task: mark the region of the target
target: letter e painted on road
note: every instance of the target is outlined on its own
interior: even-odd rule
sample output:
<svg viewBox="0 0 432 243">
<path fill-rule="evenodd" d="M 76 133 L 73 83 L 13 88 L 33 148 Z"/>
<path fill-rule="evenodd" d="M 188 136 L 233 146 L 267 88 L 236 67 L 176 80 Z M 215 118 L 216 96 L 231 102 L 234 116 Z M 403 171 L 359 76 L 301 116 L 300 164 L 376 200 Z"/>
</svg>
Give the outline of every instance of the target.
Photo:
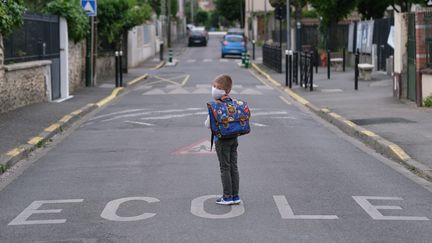
<svg viewBox="0 0 432 243">
<path fill-rule="evenodd" d="M 401 210 L 402 208 L 398 206 L 373 205 L 367 200 L 396 200 L 400 201 L 404 199 L 397 197 L 385 197 L 363 196 L 353 196 L 353 198 L 374 220 L 406 220 L 421 221 L 425 221 L 430 220 L 426 217 L 404 216 L 386 216 L 382 215 L 379 211 L 379 209 L 390 210 Z"/>
<path fill-rule="evenodd" d="M 207 196 L 203 196 L 193 199 L 191 202 L 191 213 L 197 216 L 202 218 L 213 219 L 225 219 L 237 217 L 243 214 L 245 211 L 243 204 L 235 205 L 231 206 L 231 211 L 225 214 L 211 214 L 205 211 L 204 206 L 204 202 L 209 199 L 216 199 L 220 197 L 220 195 L 205 195 Z"/>
<path fill-rule="evenodd" d="M 315 220 L 328 219 L 338 219 L 338 216 L 334 215 L 295 215 L 287 200 L 285 196 L 281 195 L 274 195 L 273 197 L 280 214 L 282 219 L 311 219 Z"/>
<path fill-rule="evenodd" d="M 73 203 L 80 203 L 84 201 L 83 199 L 72 199 L 68 200 L 53 200 L 35 201 L 32 203 L 30 205 L 8 224 L 9 226 L 14 225 L 26 225 L 49 224 L 61 224 L 66 222 L 66 219 L 61 219 L 41 220 L 27 220 L 34 214 L 51 214 L 58 213 L 62 212 L 62 209 L 58 209 L 40 210 L 38 209 L 44 204 L 50 204 Z"/>
<path fill-rule="evenodd" d="M 153 213 L 144 213 L 140 215 L 128 217 L 123 217 L 118 215 L 117 212 L 120 206 L 124 203 L 130 201 L 144 201 L 148 203 L 151 203 L 160 202 L 160 200 L 156 198 L 148 197 L 129 197 L 125 198 L 122 198 L 114 200 L 109 202 L 104 209 L 101 214 L 101 217 L 110 221 L 119 221 L 123 222 L 130 221 L 135 221 L 144 220 L 155 216 L 157 214 Z"/>
</svg>

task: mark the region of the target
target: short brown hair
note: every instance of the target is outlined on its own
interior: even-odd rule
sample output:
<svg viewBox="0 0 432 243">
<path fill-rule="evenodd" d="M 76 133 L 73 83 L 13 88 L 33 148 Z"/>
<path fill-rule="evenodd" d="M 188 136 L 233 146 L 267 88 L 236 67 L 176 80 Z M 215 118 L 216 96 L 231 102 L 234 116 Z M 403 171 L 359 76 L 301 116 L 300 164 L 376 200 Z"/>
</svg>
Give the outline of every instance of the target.
<svg viewBox="0 0 432 243">
<path fill-rule="evenodd" d="M 229 91 L 231 90 L 233 81 L 232 80 L 230 76 L 226 74 L 223 74 L 218 76 L 214 79 L 214 82 L 220 84 L 222 89 L 223 88 L 225 91 Z"/>
</svg>

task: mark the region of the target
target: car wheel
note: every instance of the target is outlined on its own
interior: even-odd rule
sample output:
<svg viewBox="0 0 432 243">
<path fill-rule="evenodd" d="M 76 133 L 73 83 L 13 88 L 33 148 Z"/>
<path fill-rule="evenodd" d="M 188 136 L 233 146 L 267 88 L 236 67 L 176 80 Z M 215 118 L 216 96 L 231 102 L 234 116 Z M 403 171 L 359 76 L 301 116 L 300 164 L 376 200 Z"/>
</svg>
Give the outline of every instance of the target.
<svg viewBox="0 0 432 243">
<path fill-rule="evenodd" d="M 225 55 L 223 54 L 221 54 L 221 58 L 225 58 Z"/>
</svg>

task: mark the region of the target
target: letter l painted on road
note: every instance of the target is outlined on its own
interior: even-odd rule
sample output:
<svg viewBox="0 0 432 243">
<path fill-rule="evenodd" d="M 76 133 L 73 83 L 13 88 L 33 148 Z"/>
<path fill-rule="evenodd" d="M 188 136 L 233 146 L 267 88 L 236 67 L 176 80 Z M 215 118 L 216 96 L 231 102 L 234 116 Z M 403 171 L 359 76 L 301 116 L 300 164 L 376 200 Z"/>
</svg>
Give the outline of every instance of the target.
<svg viewBox="0 0 432 243">
<path fill-rule="evenodd" d="M 287 200 L 285 196 L 281 195 L 274 195 L 273 197 L 280 214 L 282 219 L 305 219 L 303 220 L 310 219 L 316 220 L 329 219 L 338 219 L 338 216 L 334 215 L 295 215 Z"/>
</svg>

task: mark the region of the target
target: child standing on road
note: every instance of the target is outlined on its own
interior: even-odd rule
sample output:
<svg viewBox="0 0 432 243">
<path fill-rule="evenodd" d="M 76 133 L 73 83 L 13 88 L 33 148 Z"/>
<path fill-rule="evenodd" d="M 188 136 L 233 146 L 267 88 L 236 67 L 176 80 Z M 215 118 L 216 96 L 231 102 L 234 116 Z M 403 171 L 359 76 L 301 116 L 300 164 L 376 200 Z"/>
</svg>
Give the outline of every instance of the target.
<svg viewBox="0 0 432 243">
<path fill-rule="evenodd" d="M 223 191 L 223 196 L 215 201 L 217 204 L 226 205 L 238 204 L 242 202 L 239 195 L 239 175 L 237 161 L 238 136 L 248 133 L 250 129 L 248 120 L 250 115 L 246 102 L 238 101 L 230 98 L 229 96 L 232 86 L 232 78 L 228 75 L 224 74 L 216 77 L 213 82 L 212 87 L 212 96 L 215 101 L 208 104 L 209 110 L 209 114 L 205 122 L 205 126 L 212 129 L 212 138 L 215 142 L 216 153 L 220 164 L 220 168 Z M 215 132 L 217 125 L 225 126 L 225 128 L 231 126 L 233 130 L 237 129 L 236 133 L 227 135 L 220 131 Z M 224 104 L 217 107 L 219 109 L 212 109 L 212 105 L 219 104 Z M 234 119 L 238 119 L 242 125 L 237 125 Z M 218 125 L 218 117 L 222 117 L 221 118 Z M 246 113 L 243 111 L 247 109 Z"/>
</svg>

